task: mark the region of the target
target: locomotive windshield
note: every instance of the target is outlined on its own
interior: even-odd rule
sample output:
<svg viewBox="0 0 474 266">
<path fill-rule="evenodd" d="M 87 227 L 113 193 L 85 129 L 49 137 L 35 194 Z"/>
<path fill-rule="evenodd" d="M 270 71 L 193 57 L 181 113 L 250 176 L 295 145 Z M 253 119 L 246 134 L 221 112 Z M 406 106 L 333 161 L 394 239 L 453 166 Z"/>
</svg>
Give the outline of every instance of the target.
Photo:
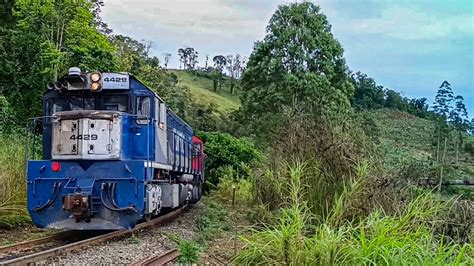
<svg viewBox="0 0 474 266">
<path fill-rule="evenodd" d="M 126 94 L 96 94 L 94 95 L 63 95 L 60 97 L 55 98 L 51 98 L 46 101 L 46 115 L 51 115 L 57 112 L 64 111 L 87 110 L 111 110 L 123 112 L 130 112 L 129 103 L 129 96 Z"/>
</svg>

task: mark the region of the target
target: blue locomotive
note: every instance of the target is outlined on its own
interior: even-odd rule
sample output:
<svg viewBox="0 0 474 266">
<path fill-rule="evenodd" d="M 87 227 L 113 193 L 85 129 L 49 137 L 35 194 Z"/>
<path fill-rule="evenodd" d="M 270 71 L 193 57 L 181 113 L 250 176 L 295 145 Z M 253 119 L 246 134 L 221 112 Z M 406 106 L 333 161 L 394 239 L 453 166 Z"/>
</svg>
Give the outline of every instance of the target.
<svg viewBox="0 0 474 266">
<path fill-rule="evenodd" d="M 28 210 L 34 223 L 41 228 L 84 230 L 111 230 L 134 227 L 138 221 L 157 215 L 164 209 L 176 208 L 185 204 L 197 202 L 201 197 L 204 178 L 204 157 L 202 141 L 194 135 L 193 129 L 172 111 L 161 98 L 132 75 L 125 73 L 102 73 L 98 72 L 84 73 L 77 67 L 69 68 L 69 73 L 57 81 L 48 85 L 48 90 L 44 95 L 42 126 L 42 160 L 29 160 L 27 166 L 28 198 Z"/>
</svg>

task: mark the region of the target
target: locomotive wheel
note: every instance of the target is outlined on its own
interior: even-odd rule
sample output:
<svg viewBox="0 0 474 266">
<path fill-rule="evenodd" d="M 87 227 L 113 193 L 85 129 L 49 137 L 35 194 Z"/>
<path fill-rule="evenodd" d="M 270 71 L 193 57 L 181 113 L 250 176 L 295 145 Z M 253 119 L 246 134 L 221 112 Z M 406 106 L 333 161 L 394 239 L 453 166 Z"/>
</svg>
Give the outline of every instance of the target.
<svg viewBox="0 0 474 266">
<path fill-rule="evenodd" d="M 152 218 L 152 214 L 150 213 L 146 214 L 144 216 L 145 221 L 147 221 L 147 222 L 151 220 Z"/>
<path fill-rule="evenodd" d="M 190 203 L 196 203 L 201 199 L 202 195 L 202 181 L 199 180 L 197 183 L 197 184 L 194 185 L 194 189 L 197 189 L 197 197 L 195 198 L 193 197 L 190 201 Z M 193 195 L 194 197 L 194 192 Z"/>
</svg>

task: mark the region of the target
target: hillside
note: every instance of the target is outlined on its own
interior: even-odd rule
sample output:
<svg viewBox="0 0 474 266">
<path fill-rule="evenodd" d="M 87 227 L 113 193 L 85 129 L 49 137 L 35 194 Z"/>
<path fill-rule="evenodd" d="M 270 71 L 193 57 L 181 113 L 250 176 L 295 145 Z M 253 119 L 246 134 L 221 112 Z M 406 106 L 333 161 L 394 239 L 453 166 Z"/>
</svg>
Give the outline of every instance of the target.
<svg viewBox="0 0 474 266">
<path fill-rule="evenodd" d="M 385 158 L 385 165 L 388 169 L 396 171 L 415 162 L 428 163 L 433 153 L 434 146 L 432 136 L 434 129 L 434 122 L 429 120 L 420 118 L 403 112 L 389 109 L 378 109 L 380 110 L 366 111 L 358 113 L 360 119 L 366 133 L 376 144 L 378 149 L 381 151 Z M 240 104 L 238 96 L 230 94 L 229 89 L 228 81 L 224 81 L 223 91 L 213 92 L 213 85 L 211 77 L 205 73 L 192 73 L 180 70 L 169 70 L 178 77 L 178 84 L 187 86 L 193 98 L 205 104 L 214 103 L 219 112 L 227 112 L 237 109 Z M 446 161 L 448 165 L 446 170 L 448 178 L 455 179 L 470 179 L 474 178 L 474 156 L 461 150 L 459 154 L 459 168 L 455 163 L 455 155 L 454 144 L 448 142 L 448 149 Z M 470 136 L 466 136 L 466 142 L 474 143 L 474 137 Z"/>
<path fill-rule="evenodd" d="M 368 111 L 360 113 L 365 132 L 371 137 L 386 157 L 385 163 L 387 167 L 396 170 L 413 163 L 414 161 L 427 163 L 429 158 L 433 156 L 434 145 L 435 141 L 431 138 L 434 130 L 434 122 L 411 115 L 403 112 L 386 109 L 381 109 L 374 111 Z M 448 149 L 446 157 L 447 167 L 447 177 L 453 179 L 474 179 L 474 156 L 460 149 L 459 158 L 459 167 L 456 167 L 455 158 L 455 152 L 453 140 L 448 140 Z M 474 137 L 465 135 L 465 142 L 474 143 Z"/>
<path fill-rule="evenodd" d="M 206 104 L 214 103 L 218 111 L 223 112 L 228 112 L 239 108 L 240 102 L 238 95 L 234 94 L 233 96 L 230 92 L 228 81 L 224 80 L 222 91 L 213 92 L 213 82 L 209 74 L 205 73 L 194 74 L 186 71 L 180 70 L 168 70 L 177 76 L 178 80 L 178 85 L 183 85 L 188 87 L 192 96 L 196 101 L 208 105 Z"/>
</svg>

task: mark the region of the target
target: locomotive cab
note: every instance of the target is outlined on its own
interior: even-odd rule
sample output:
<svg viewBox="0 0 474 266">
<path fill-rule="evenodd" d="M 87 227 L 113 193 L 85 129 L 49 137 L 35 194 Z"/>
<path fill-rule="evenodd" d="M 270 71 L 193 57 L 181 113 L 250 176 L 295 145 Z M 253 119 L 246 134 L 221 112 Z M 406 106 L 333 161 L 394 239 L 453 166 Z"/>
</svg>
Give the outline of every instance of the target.
<svg viewBox="0 0 474 266">
<path fill-rule="evenodd" d="M 42 160 L 29 160 L 27 172 L 28 184 L 28 209 L 34 223 L 40 227 L 64 229 L 86 230 L 132 228 L 138 220 L 156 215 L 164 208 L 175 208 L 190 202 L 199 201 L 202 192 L 204 157 L 202 141 L 194 135 L 193 129 L 174 113 L 158 95 L 130 74 L 122 73 L 101 73 L 97 72 L 83 73 L 77 68 L 71 68 L 68 74 L 58 81 L 49 85 L 44 97 L 42 124 Z"/>
</svg>

